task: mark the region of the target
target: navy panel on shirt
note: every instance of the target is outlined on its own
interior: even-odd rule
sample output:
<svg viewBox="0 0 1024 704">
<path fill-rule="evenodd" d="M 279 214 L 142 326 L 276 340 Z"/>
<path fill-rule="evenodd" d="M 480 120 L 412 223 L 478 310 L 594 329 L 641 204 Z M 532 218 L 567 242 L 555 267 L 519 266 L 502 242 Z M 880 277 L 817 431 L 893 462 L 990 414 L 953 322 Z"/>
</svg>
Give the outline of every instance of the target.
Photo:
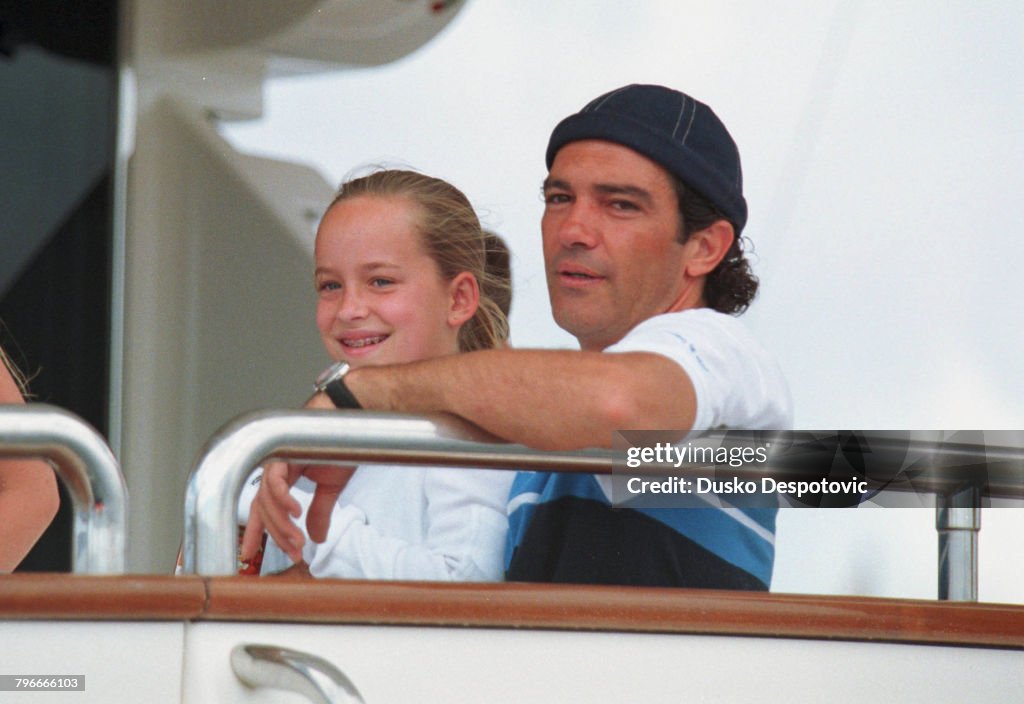
<svg viewBox="0 0 1024 704">
<path fill-rule="evenodd" d="M 774 553 L 769 537 L 773 537 L 775 509 L 746 509 L 742 514 L 743 523 L 720 508 L 692 508 L 636 510 L 613 507 L 593 475 L 519 472 L 513 484 L 509 507 L 509 531 L 506 550 L 506 579 L 524 581 L 768 590 Z"/>
</svg>

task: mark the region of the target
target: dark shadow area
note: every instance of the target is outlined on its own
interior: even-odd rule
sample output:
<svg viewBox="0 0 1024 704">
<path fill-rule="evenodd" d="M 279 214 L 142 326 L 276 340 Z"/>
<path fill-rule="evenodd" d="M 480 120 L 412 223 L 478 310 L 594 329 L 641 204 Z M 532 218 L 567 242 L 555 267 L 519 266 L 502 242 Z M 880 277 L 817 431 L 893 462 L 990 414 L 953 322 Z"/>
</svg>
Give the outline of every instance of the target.
<svg viewBox="0 0 1024 704">
<path fill-rule="evenodd" d="M 106 436 L 108 423 L 112 221 L 117 69 L 117 3 L 112 0 L 26 2 L 4 0 L 0 2 L 0 82 L 6 114 L 2 136 L 7 194 L 17 194 L 17 213 L 0 231 L 0 247 L 29 253 L 0 284 L 0 320 L 4 326 L 0 342 L 27 377 L 32 400 L 56 405 L 78 414 Z M 61 512 L 17 571 L 66 571 L 70 568 L 71 515 L 67 494 L 62 490 Z M 65 143 L 101 145 L 101 166 L 95 175 L 75 177 L 76 161 L 61 157 Z M 107 87 L 110 100 L 80 106 L 73 98 L 83 65 Z M 25 224 L 55 220 L 55 225 L 33 229 Z M 59 186 L 70 202 L 60 205 Z"/>
</svg>

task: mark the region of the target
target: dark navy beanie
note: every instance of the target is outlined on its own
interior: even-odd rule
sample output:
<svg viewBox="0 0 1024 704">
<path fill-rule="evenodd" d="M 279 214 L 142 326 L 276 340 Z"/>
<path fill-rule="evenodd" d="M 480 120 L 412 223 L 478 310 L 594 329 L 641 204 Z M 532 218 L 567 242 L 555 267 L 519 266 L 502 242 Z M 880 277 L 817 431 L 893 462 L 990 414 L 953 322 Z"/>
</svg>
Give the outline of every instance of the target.
<svg viewBox="0 0 1024 704">
<path fill-rule="evenodd" d="M 735 143 L 723 124 L 708 106 L 678 91 L 661 86 L 633 84 L 595 98 L 579 112 L 562 120 L 552 132 L 546 154 L 546 165 L 550 168 L 559 149 L 569 142 L 590 139 L 606 140 L 628 147 L 657 163 L 714 204 L 734 226 L 737 236 L 747 221 L 747 205 L 742 193 L 742 178 L 739 154 Z"/>
</svg>

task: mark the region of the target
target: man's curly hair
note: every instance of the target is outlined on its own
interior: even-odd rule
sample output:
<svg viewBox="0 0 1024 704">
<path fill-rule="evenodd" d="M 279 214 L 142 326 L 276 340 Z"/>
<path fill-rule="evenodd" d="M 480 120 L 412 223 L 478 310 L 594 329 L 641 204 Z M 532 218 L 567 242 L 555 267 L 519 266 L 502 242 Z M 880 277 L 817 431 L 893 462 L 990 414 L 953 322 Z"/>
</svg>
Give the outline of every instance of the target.
<svg viewBox="0 0 1024 704">
<path fill-rule="evenodd" d="M 744 312 L 756 296 L 759 284 L 758 278 L 754 275 L 744 254 L 742 237 L 736 236 L 726 255 L 716 268 L 705 277 L 703 296 L 707 306 L 722 313 L 738 315 Z M 679 241 L 684 244 L 694 232 L 704 229 L 719 220 L 728 220 L 710 201 L 689 187 L 673 174 L 671 178 L 676 192 L 681 220 Z"/>
</svg>

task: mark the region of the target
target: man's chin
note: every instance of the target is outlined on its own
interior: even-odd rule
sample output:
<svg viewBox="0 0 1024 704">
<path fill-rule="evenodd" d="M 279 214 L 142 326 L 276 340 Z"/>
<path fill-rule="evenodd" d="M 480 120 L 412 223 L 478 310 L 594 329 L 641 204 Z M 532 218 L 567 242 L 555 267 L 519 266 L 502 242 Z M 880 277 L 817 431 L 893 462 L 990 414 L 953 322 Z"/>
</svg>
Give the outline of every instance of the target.
<svg viewBox="0 0 1024 704">
<path fill-rule="evenodd" d="M 588 341 L 600 337 L 604 329 L 603 321 L 597 316 L 584 314 L 580 311 L 563 311 L 553 312 L 554 320 L 559 327 L 575 337 L 584 349 L 594 345 L 588 345 Z"/>
</svg>

